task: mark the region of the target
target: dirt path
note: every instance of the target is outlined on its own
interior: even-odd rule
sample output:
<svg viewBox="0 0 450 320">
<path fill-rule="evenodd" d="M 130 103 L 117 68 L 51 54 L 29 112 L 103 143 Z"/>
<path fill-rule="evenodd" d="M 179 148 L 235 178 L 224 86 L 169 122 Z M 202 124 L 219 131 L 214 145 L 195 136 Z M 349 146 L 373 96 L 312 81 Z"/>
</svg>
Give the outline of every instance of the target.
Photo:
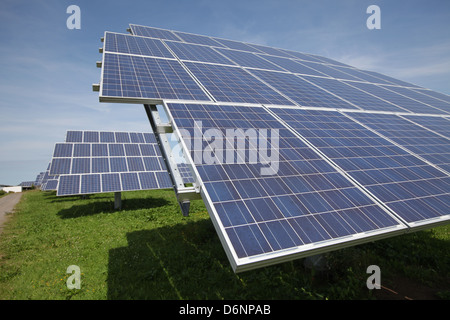
<svg viewBox="0 0 450 320">
<path fill-rule="evenodd" d="M 1 198 L 0 199 L 0 234 L 2 233 L 4 224 L 7 220 L 8 218 L 7 213 L 12 212 L 15 206 L 19 201 L 21 199 L 22 193 L 11 193 Z"/>
</svg>

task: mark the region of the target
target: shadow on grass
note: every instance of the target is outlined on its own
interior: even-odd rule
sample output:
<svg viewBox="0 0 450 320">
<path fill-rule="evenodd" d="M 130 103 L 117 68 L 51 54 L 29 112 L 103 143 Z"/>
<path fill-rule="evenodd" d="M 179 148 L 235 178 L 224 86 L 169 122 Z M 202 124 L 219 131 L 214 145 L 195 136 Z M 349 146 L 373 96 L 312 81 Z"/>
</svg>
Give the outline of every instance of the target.
<svg viewBox="0 0 450 320">
<path fill-rule="evenodd" d="M 127 233 L 128 246 L 109 250 L 108 275 L 107 282 L 108 288 L 107 299 L 167 299 L 285 299 L 322 299 L 326 297 L 333 299 L 367 299 L 373 297 L 366 286 L 367 273 L 366 269 L 369 265 L 379 263 L 384 271 L 391 267 L 396 272 L 394 265 L 412 264 L 411 268 L 448 272 L 448 267 L 441 257 L 448 253 L 448 241 L 434 238 L 431 232 L 422 231 L 416 235 L 407 235 L 327 253 L 330 265 L 327 271 L 318 273 L 306 268 L 303 259 L 246 272 L 238 275 L 234 274 L 212 224 L 208 218 L 197 222 L 189 222 L 169 227 Z M 433 253 L 422 251 L 428 247 L 441 248 Z M 415 257 L 409 256 L 413 247 Z"/>
<path fill-rule="evenodd" d="M 62 219 L 77 218 L 83 216 L 95 215 L 100 213 L 117 212 L 118 210 L 114 209 L 114 197 L 96 197 L 95 200 L 102 199 L 106 198 L 111 200 L 91 201 L 86 204 L 73 205 L 72 207 L 59 211 L 58 214 Z M 166 199 L 162 198 L 133 198 L 129 199 L 122 199 L 122 207 L 121 211 L 160 207 L 168 205 L 169 203 Z M 70 201 L 74 201 L 73 197 Z M 82 202 L 83 198 L 79 200 Z"/>
</svg>

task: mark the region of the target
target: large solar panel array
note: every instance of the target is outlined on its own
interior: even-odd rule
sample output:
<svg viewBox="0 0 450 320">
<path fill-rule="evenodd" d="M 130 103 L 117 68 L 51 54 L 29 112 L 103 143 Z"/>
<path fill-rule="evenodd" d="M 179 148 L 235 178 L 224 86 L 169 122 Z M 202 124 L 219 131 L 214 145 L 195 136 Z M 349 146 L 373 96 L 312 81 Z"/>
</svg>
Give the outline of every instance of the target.
<svg viewBox="0 0 450 320">
<path fill-rule="evenodd" d="M 50 175 L 58 176 L 57 195 L 70 195 L 155 189 L 172 188 L 172 183 L 153 133 L 125 132 L 81 131 L 68 131 L 65 143 L 56 143 L 49 172 Z"/>
<path fill-rule="evenodd" d="M 198 184 L 210 216 L 234 270 L 241 271 L 336 249 L 449 222 L 450 218 L 450 97 L 376 72 L 358 69 L 325 57 L 236 41 L 135 25 L 130 25 L 131 35 L 105 33 L 99 100 L 162 105 L 175 133 L 179 131 L 188 169 L 193 168 L 190 181 Z M 232 129 L 244 132 L 245 149 L 240 150 L 234 140 L 221 139 Z M 262 146 L 259 133 L 277 133 Z M 225 146 L 233 151 L 230 158 L 224 158 Z M 258 161 L 252 161 L 253 154 L 258 154 Z M 209 132 L 209 137 L 195 136 Z M 276 168 L 269 174 L 267 168 Z"/>
</svg>

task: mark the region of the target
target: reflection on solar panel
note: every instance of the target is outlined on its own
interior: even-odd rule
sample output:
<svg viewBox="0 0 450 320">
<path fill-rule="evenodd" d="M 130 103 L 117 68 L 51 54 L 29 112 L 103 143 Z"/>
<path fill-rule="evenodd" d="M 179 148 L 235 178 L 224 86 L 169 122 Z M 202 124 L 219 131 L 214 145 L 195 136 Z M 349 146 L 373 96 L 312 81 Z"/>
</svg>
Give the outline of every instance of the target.
<svg viewBox="0 0 450 320">
<path fill-rule="evenodd" d="M 94 193 L 167 188 L 171 188 L 172 184 L 153 133 L 119 132 L 75 131 L 68 131 L 66 137 L 66 143 L 56 143 L 50 170 L 50 174 L 59 176 L 57 195 L 88 194 Z"/>
<path fill-rule="evenodd" d="M 189 170 L 191 180 L 204 200 L 215 227 L 235 271 L 240 271 L 319 253 L 450 222 L 450 151 L 448 142 L 450 135 L 450 96 L 436 92 L 372 71 L 357 69 L 326 57 L 248 43 L 155 28 L 131 25 L 132 36 L 105 36 L 99 100 L 162 105 L 175 132 L 179 134 Z M 131 189 L 141 186 L 154 186 L 158 177 L 137 171 L 122 173 L 122 168 L 147 169 L 159 168 L 159 163 L 148 158 L 140 162 L 137 148 L 115 146 L 124 141 L 109 141 L 107 148 L 95 147 L 98 159 L 95 168 L 104 168 L 104 159 L 129 157 L 108 162 L 108 172 L 100 172 L 84 185 L 94 188 Z M 85 142 L 79 134 L 71 133 L 73 147 L 61 146 L 54 152 L 62 155 L 70 153 L 85 154 L 89 151 L 75 143 Z M 253 133 L 279 132 L 278 142 L 269 139 L 261 148 Z M 233 140 L 221 139 L 228 131 L 246 133 L 244 146 Z M 73 170 L 73 163 L 61 161 L 54 164 L 54 170 Z M 151 113 L 149 117 L 153 126 L 167 133 L 167 123 L 162 124 Z M 271 175 L 263 175 L 261 170 L 270 165 L 277 167 Z M 77 160 L 76 170 L 87 170 L 89 164 Z M 220 142 L 233 152 L 220 153 Z M 102 143 L 91 142 L 91 154 L 95 145 Z M 258 150 L 257 162 L 252 156 Z M 186 168 L 178 167 L 181 175 Z"/>
</svg>

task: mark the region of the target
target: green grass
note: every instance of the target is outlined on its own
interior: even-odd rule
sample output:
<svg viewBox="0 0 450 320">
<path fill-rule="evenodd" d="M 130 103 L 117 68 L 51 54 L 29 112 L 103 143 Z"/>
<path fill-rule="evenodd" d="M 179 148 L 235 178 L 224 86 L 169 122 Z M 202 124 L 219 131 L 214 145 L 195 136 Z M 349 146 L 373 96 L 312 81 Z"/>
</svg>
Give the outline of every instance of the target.
<svg viewBox="0 0 450 320">
<path fill-rule="evenodd" d="M 378 297 L 376 293 L 366 288 L 367 266 L 375 264 L 381 268 L 382 285 L 395 288 L 396 280 L 401 278 L 431 290 L 434 298 L 449 299 L 450 225 L 336 251 L 325 255 L 328 268 L 321 272 L 304 267 L 303 259 L 239 274 L 233 273 L 202 201 L 192 201 L 190 217 L 182 217 L 172 189 L 122 193 L 123 211 L 113 210 L 114 194 L 97 194 L 85 199 L 78 197 L 56 197 L 54 193 L 27 190 L 0 238 L 0 299 L 39 299 L 48 300 L 71 299 L 327 299 L 373 299 Z M 81 289 L 68 290 L 66 283 L 69 276 L 65 271 L 72 264 L 81 268 Z"/>
</svg>

